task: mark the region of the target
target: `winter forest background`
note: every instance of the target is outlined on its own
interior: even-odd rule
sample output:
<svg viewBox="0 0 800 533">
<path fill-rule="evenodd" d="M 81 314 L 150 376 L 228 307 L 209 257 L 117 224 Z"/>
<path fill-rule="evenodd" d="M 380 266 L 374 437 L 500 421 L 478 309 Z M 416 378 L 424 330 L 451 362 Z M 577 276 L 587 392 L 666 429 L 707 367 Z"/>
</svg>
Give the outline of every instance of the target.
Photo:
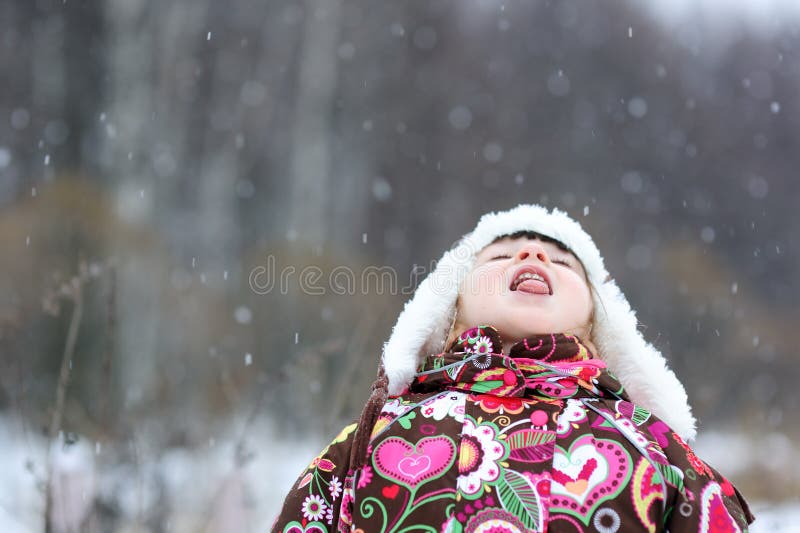
<svg viewBox="0 0 800 533">
<path fill-rule="evenodd" d="M 637 311 L 646 337 L 663 351 L 686 386 L 700 424 L 697 452 L 739 485 L 759 516 L 754 531 L 789 531 L 800 522 L 800 427 L 796 335 L 800 324 L 798 135 L 800 124 L 800 4 L 792 1 L 617 1 L 473 0 L 375 3 L 362 0 L 6 0 L 0 4 L 0 365 L 0 531 L 179 532 L 266 531 L 294 477 L 341 427 L 361 412 L 381 351 L 404 301 L 434 261 L 485 212 L 532 201 L 566 209 L 593 234 L 611 271 Z"/>
</svg>

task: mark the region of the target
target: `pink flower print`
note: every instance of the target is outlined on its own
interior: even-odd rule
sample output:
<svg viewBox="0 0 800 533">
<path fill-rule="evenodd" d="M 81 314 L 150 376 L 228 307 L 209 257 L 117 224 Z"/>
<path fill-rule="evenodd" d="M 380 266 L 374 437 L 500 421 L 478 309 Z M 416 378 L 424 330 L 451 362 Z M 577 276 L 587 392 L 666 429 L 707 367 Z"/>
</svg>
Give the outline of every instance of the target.
<svg viewBox="0 0 800 533">
<path fill-rule="evenodd" d="M 486 422 L 476 425 L 473 419 L 467 417 L 463 426 L 458 460 L 459 470 L 457 485 L 460 491 L 470 496 L 482 493 L 484 483 L 494 483 L 500 476 L 502 469 L 499 463 L 507 457 L 508 451 L 505 443 L 498 434 L 496 426 L 490 422 Z"/>
<path fill-rule="evenodd" d="M 332 499 L 335 500 L 338 498 L 342 491 L 342 486 L 341 482 L 336 475 L 333 475 L 331 481 L 329 485 L 329 489 Z"/>
<path fill-rule="evenodd" d="M 325 518 L 328 525 L 332 525 L 333 523 L 333 513 L 334 509 L 332 505 L 329 505 L 327 509 Z"/>
<path fill-rule="evenodd" d="M 367 486 L 371 482 L 373 475 L 372 470 L 370 466 L 364 466 L 358 478 L 357 488 L 361 489 Z"/>
<path fill-rule="evenodd" d="M 305 498 L 302 508 L 303 515 L 310 521 L 315 521 L 321 519 L 325 512 L 327 506 L 323 499 L 320 496 L 312 494 Z"/>
</svg>

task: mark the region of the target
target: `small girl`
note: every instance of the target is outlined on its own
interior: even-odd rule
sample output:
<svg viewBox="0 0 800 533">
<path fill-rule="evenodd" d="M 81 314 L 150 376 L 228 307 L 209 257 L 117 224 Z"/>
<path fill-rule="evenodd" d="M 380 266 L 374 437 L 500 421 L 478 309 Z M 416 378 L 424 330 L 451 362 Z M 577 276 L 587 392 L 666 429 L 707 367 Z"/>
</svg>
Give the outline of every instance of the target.
<svg viewBox="0 0 800 533">
<path fill-rule="evenodd" d="M 475 229 L 447 251 L 404 308 L 384 348 L 378 378 L 358 422 L 348 426 L 314 459 L 293 486 L 272 529 L 284 533 L 347 531 L 368 532 L 520 532 L 745 531 L 754 518 L 741 494 L 728 480 L 696 456 L 686 442 L 695 436 L 695 422 L 683 387 L 662 356 L 639 332 L 634 312 L 604 266 L 603 260 L 591 237 L 563 211 L 522 204 L 508 211 L 483 215 Z"/>
</svg>

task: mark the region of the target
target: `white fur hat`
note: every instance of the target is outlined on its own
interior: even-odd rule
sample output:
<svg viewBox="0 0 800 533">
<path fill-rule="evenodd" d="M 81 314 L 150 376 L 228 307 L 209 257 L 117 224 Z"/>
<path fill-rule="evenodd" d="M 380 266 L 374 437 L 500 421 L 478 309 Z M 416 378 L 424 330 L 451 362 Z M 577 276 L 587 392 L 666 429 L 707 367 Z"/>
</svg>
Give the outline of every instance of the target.
<svg viewBox="0 0 800 533">
<path fill-rule="evenodd" d="M 425 356 L 442 351 L 450 328 L 461 283 L 472 268 L 478 252 L 499 237 L 521 231 L 531 231 L 557 240 L 570 249 L 582 262 L 589 279 L 597 290 L 593 295 L 595 309 L 592 339 L 609 370 L 618 377 L 633 402 L 655 414 L 686 440 L 692 440 L 696 434 L 696 421 L 692 414 L 684 388 L 659 351 L 646 341 L 638 329 L 636 317 L 627 300 L 605 268 L 602 256 L 591 238 L 578 223 L 564 212 L 554 208 L 551 212 L 542 206 L 523 204 L 507 211 L 488 213 L 481 217 L 475 229 L 460 239 L 454 247 L 446 252 L 433 270 L 420 284 L 400 314 L 389 339 L 384 345 L 382 359 L 388 382 L 389 394 L 399 394 L 412 380 L 419 364 Z"/>
</svg>

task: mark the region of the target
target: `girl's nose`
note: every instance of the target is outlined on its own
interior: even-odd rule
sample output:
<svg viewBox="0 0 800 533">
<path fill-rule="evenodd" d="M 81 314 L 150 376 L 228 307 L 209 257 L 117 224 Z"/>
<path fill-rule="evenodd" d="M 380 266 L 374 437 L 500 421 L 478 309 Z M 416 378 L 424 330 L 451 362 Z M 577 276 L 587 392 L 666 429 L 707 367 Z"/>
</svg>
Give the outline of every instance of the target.
<svg viewBox="0 0 800 533">
<path fill-rule="evenodd" d="M 535 258 L 545 263 L 549 263 L 549 256 L 542 245 L 535 241 L 529 241 L 520 247 L 517 253 L 517 258 L 520 262 L 531 258 Z"/>
</svg>

